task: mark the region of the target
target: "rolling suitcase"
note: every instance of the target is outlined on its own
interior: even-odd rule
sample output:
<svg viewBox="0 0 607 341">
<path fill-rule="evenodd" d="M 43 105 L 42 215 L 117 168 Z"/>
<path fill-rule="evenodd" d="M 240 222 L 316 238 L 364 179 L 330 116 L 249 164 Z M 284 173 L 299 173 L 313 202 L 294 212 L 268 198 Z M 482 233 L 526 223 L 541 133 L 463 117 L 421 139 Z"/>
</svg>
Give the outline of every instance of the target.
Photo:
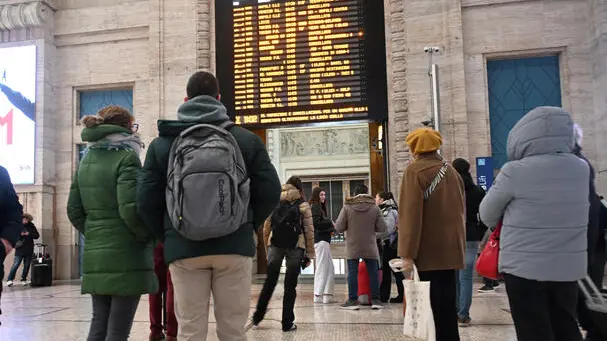
<svg viewBox="0 0 607 341">
<path fill-rule="evenodd" d="M 52 285 L 53 273 L 53 267 L 52 260 L 50 256 L 46 251 L 47 244 L 36 244 L 38 251 L 35 255 L 35 257 L 32 262 L 31 271 L 31 287 L 43 287 Z"/>
</svg>

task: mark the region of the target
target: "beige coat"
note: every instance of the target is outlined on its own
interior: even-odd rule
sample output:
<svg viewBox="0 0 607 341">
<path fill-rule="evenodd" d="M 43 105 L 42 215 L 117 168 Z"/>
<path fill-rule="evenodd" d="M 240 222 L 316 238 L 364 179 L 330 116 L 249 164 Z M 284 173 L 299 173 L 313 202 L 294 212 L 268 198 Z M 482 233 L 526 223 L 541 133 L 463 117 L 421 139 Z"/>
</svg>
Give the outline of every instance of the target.
<svg viewBox="0 0 607 341">
<path fill-rule="evenodd" d="M 404 258 L 413 259 L 416 265 L 420 271 L 427 271 L 461 269 L 464 267 L 464 253 L 466 240 L 465 231 L 465 193 L 462 179 L 453 167 L 449 166 L 443 179 L 428 199 L 424 201 L 424 193 L 440 170 L 443 163 L 442 158 L 436 154 L 422 156 L 409 165 L 405 171 L 401 186 L 399 206 L 399 234 L 398 255 Z"/>
<path fill-rule="evenodd" d="M 377 233 L 386 232 L 387 226 L 380 210 L 377 206 L 373 197 L 369 195 L 359 195 L 352 198 L 348 198 L 336 222 L 336 229 L 339 233 L 346 232 L 347 259 L 379 259 L 379 253 L 377 243 Z"/>
<path fill-rule="evenodd" d="M 303 223 L 304 233 L 300 235 L 297 247 L 306 250 L 306 257 L 313 258 L 315 254 L 314 245 L 314 227 L 312 214 L 310 206 L 306 201 L 300 205 L 300 211 L 303 217 Z M 302 199 L 301 193 L 293 186 L 288 184 L 282 186 L 281 199 L 280 197 L 281 202 L 286 201 L 293 202 Z M 271 238 L 272 234 L 271 229 L 271 215 L 265 222 L 263 227 L 264 237 L 264 245 L 267 247 L 271 246 Z"/>
</svg>

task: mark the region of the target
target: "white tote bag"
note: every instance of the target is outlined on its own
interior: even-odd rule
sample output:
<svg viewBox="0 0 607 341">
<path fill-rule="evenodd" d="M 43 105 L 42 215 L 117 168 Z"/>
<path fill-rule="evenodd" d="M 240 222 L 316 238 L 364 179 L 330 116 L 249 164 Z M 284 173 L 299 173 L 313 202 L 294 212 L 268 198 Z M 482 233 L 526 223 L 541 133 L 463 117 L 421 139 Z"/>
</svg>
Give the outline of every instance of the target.
<svg viewBox="0 0 607 341">
<path fill-rule="evenodd" d="M 436 332 L 430 298 L 430 282 L 421 282 L 417 269 L 414 264 L 413 269 L 413 279 L 406 279 L 403 281 L 405 294 L 406 306 L 404 321 L 404 327 L 403 331 L 405 336 L 411 337 L 423 340 L 432 341 L 436 341 Z M 402 261 L 399 259 L 390 260 L 390 266 L 396 271 L 402 271 Z"/>
</svg>

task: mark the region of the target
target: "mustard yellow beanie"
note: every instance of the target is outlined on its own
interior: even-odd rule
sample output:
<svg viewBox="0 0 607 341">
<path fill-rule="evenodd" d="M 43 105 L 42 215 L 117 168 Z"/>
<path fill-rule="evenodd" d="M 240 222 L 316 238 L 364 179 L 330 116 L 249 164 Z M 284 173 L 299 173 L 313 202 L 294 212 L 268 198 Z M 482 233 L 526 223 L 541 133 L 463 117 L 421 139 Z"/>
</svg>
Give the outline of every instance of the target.
<svg viewBox="0 0 607 341">
<path fill-rule="evenodd" d="M 442 137 L 439 132 L 429 128 L 420 128 L 407 135 L 406 142 L 410 149 L 413 154 L 421 154 L 433 152 L 439 150 L 442 144 Z"/>
</svg>

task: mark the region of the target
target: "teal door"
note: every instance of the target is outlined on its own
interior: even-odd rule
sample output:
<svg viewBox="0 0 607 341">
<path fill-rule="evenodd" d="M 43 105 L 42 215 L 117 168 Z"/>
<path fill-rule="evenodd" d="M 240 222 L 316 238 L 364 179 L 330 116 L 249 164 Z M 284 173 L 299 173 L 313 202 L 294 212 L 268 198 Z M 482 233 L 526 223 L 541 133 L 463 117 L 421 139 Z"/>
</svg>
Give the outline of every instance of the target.
<svg viewBox="0 0 607 341">
<path fill-rule="evenodd" d="M 509 132 L 520 119 L 529 111 L 539 106 L 562 106 L 559 60 L 558 56 L 541 57 L 488 61 L 487 66 L 489 101 L 489 108 L 492 154 L 495 168 L 499 169 L 508 161 L 507 154 L 507 140 Z"/>
<path fill-rule="evenodd" d="M 123 90 L 101 90 L 85 91 L 79 92 L 79 117 L 81 118 L 87 115 L 94 115 L 101 109 L 109 105 L 118 105 L 123 107 L 133 114 L 133 89 L 125 89 Z M 83 273 L 82 268 L 85 239 L 83 234 L 79 234 L 78 249 L 79 253 L 78 260 L 79 270 L 80 278 Z M 86 147 L 87 146 L 82 144 L 78 146 L 78 162 L 83 158 Z"/>
</svg>

